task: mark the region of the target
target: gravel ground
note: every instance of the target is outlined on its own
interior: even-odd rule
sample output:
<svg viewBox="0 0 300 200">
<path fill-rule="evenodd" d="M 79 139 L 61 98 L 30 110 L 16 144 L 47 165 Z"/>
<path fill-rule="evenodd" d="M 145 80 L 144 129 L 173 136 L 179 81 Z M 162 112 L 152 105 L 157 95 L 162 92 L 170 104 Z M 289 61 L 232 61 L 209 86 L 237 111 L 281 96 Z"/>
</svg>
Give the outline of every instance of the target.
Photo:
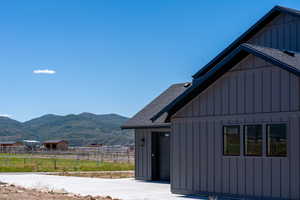
<svg viewBox="0 0 300 200">
<path fill-rule="evenodd" d="M 56 191 L 44 189 L 42 190 L 31 189 L 27 189 L 13 185 L 6 184 L 4 183 L 0 183 L 0 200 L 112 200 L 112 198 L 110 197 L 101 197 L 97 196 L 93 197 L 88 195 L 89 196 L 81 196 L 68 193 L 66 191 L 62 190 Z M 116 200 L 118 199 L 113 199 Z"/>
</svg>

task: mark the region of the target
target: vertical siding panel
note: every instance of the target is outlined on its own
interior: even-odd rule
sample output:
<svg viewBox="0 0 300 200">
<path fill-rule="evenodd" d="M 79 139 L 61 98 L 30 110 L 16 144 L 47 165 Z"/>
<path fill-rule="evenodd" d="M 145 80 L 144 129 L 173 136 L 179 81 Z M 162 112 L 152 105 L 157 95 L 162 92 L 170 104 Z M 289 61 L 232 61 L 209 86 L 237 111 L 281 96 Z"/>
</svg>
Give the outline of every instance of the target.
<svg viewBox="0 0 300 200">
<path fill-rule="evenodd" d="M 173 132 L 171 133 L 172 143 L 173 148 L 171 152 L 173 164 L 171 167 L 172 167 L 172 174 L 171 186 L 174 188 L 178 189 L 179 187 L 179 182 L 178 178 L 180 173 L 179 168 L 179 162 L 180 164 L 179 157 L 179 151 L 180 147 L 179 144 L 179 140 L 180 136 L 179 135 L 180 129 L 179 125 L 176 120 L 175 122 L 172 123 L 172 126 Z"/>
<path fill-rule="evenodd" d="M 194 168 L 194 173 L 193 175 L 194 179 L 193 186 L 194 186 L 193 190 L 196 191 L 200 191 L 200 177 L 199 170 L 200 162 L 199 158 L 200 150 L 199 135 L 200 137 L 199 130 L 199 125 L 198 121 L 193 121 L 193 127 L 194 141 L 193 139 L 194 146 L 193 144 L 194 152 L 194 158 L 193 156 L 194 163 L 193 170 Z"/>
<path fill-rule="evenodd" d="M 281 93 L 280 97 L 281 99 L 281 111 L 289 111 L 290 97 L 290 88 L 289 84 L 290 80 L 289 72 L 288 72 L 285 70 L 280 70 L 281 76 Z"/>
<path fill-rule="evenodd" d="M 213 172 L 214 168 L 214 142 L 213 137 L 214 123 L 211 119 L 210 121 L 208 121 L 207 135 L 208 143 L 207 141 L 208 147 L 207 145 L 208 151 L 208 158 L 207 162 L 208 166 L 208 186 L 208 190 L 209 192 L 213 192 L 214 188 L 214 176 Z"/>
<path fill-rule="evenodd" d="M 271 110 L 271 79 L 271 73 L 269 69 L 267 69 L 263 71 L 263 112 L 270 112 Z"/>
<path fill-rule="evenodd" d="M 202 168 L 204 160 L 203 161 L 202 152 L 203 151 L 202 144 L 202 140 L 203 136 L 202 138 L 203 132 L 203 126 L 200 120 L 197 120 L 197 123 L 199 127 L 199 131 L 198 135 L 199 134 L 198 138 L 199 138 L 198 142 L 199 150 L 199 158 L 198 156 L 199 162 L 198 170 L 199 172 L 199 191 L 203 191 L 202 188 L 202 181 L 201 183 L 202 179 L 201 180 L 202 176 Z"/>
<path fill-rule="evenodd" d="M 228 77 L 224 76 L 226 77 L 223 77 L 222 84 L 223 82 L 222 93 L 222 113 L 223 115 L 228 114 L 229 104 L 229 92 L 228 81 L 229 83 Z"/>
<path fill-rule="evenodd" d="M 152 172 L 151 173 L 152 165 L 152 135 L 150 131 L 148 133 L 148 142 L 149 140 L 148 149 L 147 157 L 148 159 L 148 165 L 147 163 L 148 169 L 148 175 L 147 175 L 149 180 L 151 180 L 151 176 Z M 170 158 L 171 160 L 171 157 Z"/>
<path fill-rule="evenodd" d="M 230 193 L 235 194 L 237 193 L 237 181 L 238 183 L 237 178 L 238 180 L 237 171 L 237 158 L 231 158 L 230 161 L 230 178 L 229 176 L 230 180 Z"/>
<path fill-rule="evenodd" d="M 272 172 L 271 169 L 272 166 L 271 165 L 270 159 L 264 159 L 263 162 L 263 195 L 267 197 L 270 197 L 271 195 L 271 185 L 272 187 L 271 172 Z"/>
<path fill-rule="evenodd" d="M 289 162 L 287 158 L 283 158 L 282 160 L 281 158 L 281 197 L 284 198 L 288 199 L 289 198 L 290 182 L 290 177 Z"/>
<path fill-rule="evenodd" d="M 149 141 L 148 142 L 147 133 L 144 129 L 143 131 L 143 135 L 145 139 L 145 144 L 143 148 L 143 165 L 142 163 L 143 171 L 143 175 L 147 180 L 147 149 Z"/>
<path fill-rule="evenodd" d="M 191 116 L 195 117 L 199 116 L 199 110 L 200 112 L 199 105 L 199 96 L 197 97 L 193 100 L 193 115 Z"/>
<path fill-rule="evenodd" d="M 137 130 L 135 130 L 135 177 L 139 177 L 139 159 L 140 161 L 139 154 L 139 148 L 138 137 Z"/>
<path fill-rule="evenodd" d="M 278 30 L 277 26 L 273 26 L 275 27 L 272 29 L 272 47 L 273 47 L 278 49 Z"/>
<path fill-rule="evenodd" d="M 263 178 L 262 169 L 262 162 L 263 158 L 255 158 L 254 161 L 255 161 L 254 166 L 254 182 L 255 180 L 254 185 L 254 195 L 260 197 L 262 194 L 262 176 Z"/>
<path fill-rule="evenodd" d="M 300 49 L 300 36 L 299 38 L 300 30 L 300 21 L 297 21 L 296 24 L 296 36 L 297 40 L 295 41 L 296 45 L 296 48 L 298 52 Z"/>
<path fill-rule="evenodd" d="M 282 195 L 280 194 L 281 192 L 281 187 L 280 189 L 281 183 L 280 185 L 281 181 L 280 166 L 280 159 L 278 158 L 273 158 L 272 161 L 272 197 L 278 197 L 278 198 Z"/>
<path fill-rule="evenodd" d="M 245 97 L 245 85 L 244 78 L 244 74 L 242 71 L 238 73 L 238 83 L 237 87 L 238 91 L 238 100 L 237 105 L 238 103 L 238 113 L 244 113 L 244 109 Z"/>
<path fill-rule="evenodd" d="M 247 195 L 251 195 L 251 197 L 254 193 L 254 173 L 253 169 L 254 171 L 253 162 L 253 158 L 246 157 L 245 159 L 246 161 L 246 193 Z"/>
<path fill-rule="evenodd" d="M 212 86 L 208 88 L 207 94 L 208 98 L 207 96 L 208 99 L 207 106 L 207 115 L 213 115 L 214 113 L 214 87 L 212 84 Z"/>
<path fill-rule="evenodd" d="M 237 168 L 238 172 L 238 194 L 240 195 L 244 195 L 245 193 L 245 173 L 246 175 L 245 168 L 246 168 L 245 163 L 245 159 L 243 158 L 239 158 L 238 161 L 238 170 Z"/>
<path fill-rule="evenodd" d="M 255 76 L 255 81 L 254 79 L 255 84 L 254 88 L 255 96 L 255 103 L 254 101 L 255 111 L 256 113 L 261 112 L 262 112 L 262 71 L 260 70 L 258 70 L 254 72 Z"/>
<path fill-rule="evenodd" d="M 246 73 L 246 84 L 245 88 L 246 88 L 245 90 L 246 94 L 246 103 L 245 107 L 246 109 L 246 113 L 251 113 L 253 112 L 254 100 L 253 102 L 254 98 L 254 90 L 253 86 L 254 86 L 253 76 L 253 72 L 251 71 L 247 72 Z"/>
<path fill-rule="evenodd" d="M 227 193 L 228 194 L 230 190 L 229 185 L 230 187 L 229 172 L 230 171 L 229 166 L 230 158 L 225 158 L 224 156 L 223 161 L 223 169 L 222 180 L 223 178 L 222 189 L 223 193 Z"/>
<path fill-rule="evenodd" d="M 139 159 L 140 157 L 139 162 L 139 176 L 142 177 L 143 173 L 142 174 L 143 166 L 143 147 L 141 145 L 141 140 L 143 137 L 143 133 L 141 130 L 139 134 L 140 135 L 139 140 L 140 140 L 139 142 L 140 146 L 139 151 Z"/>
<path fill-rule="evenodd" d="M 181 151 L 183 152 L 182 155 L 182 166 L 181 170 L 182 176 L 181 183 L 182 181 L 182 189 L 187 189 L 187 164 L 188 160 L 187 149 L 187 138 L 188 140 L 187 131 L 187 120 L 183 119 L 182 122 L 182 133 L 181 140 L 182 138 L 181 145 L 182 143 L 181 148 L 182 146 Z"/>
<path fill-rule="evenodd" d="M 186 154 L 187 160 L 186 164 L 187 176 L 187 189 L 191 191 L 192 191 L 193 187 L 193 151 L 193 129 L 191 121 L 189 121 L 185 124 L 187 125 L 187 130 L 186 135 L 185 135 L 187 139 L 186 146 L 187 150 Z"/>
<path fill-rule="evenodd" d="M 215 90 L 214 91 L 215 95 L 214 104 L 215 108 L 214 106 L 215 115 L 220 115 L 222 112 L 222 92 L 221 87 L 223 86 L 219 83 L 221 82 L 216 82 Z"/>
<path fill-rule="evenodd" d="M 297 51 L 297 32 L 296 27 L 297 29 L 296 23 L 293 23 L 289 24 L 290 28 L 289 27 L 290 33 L 291 34 L 287 37 L 290 37 L 289 41 L 290 43 L 290 49 L 293 51 Z"/>
<path fill-rule="evenodd" d="M 277 38 L 278 42 L 278 47 L 279 49 L 283 49 L 285 48 L 285 44 L 286 42 L 284 40 L 284 31 L 285 31 L 284 29 L 285 25 L 283 24 L 281 25 L 279 25 L 278 28 L 278 40 Z"/>
<path fill-rule="evenodd" d="M 300 97 L 299 90 L 299 78 L 295 75 L 290 73 L 290 91 L 291 89 L 290 93 L 291 97 L 290 95 L 290 108 L 292 111 L 299 110 L 299 95 Z"/>
<path fill-rule="evenodd" d="M 202 116 L 206 115 L 207 101 L 207 95 L 205 95 L 205 90 L 202 96 L 201 94 L 200 112 L 201 117 Z"/>
<path fill-rule="evenodd" d="M 292 117 L 291 120 L 290 126 L 291 134 L 289 134 L 290 138 L 289 140 L 290 142 L 290 149 L 289 154 L 291 165 L 290 164 L 291 170 L 291 198 L 299 198 L 299 166 L 299 121 L 298 117 Z"/>
<path fill-rule="evenodd" d="M 221 121 L 217 121 L 215 124 L 215 191 L 218 192 L 222 192 L 222 154 L 223 150 L 222 149 L 222 142 L 223 144 L 222 137 L 222 126 Z"/>
<path fill-rule="evenodd" d="M 280 79 L 280 73 L 279 68 L 272 68 L 272 74 L 271 78 L 272 82 L 271 86 L 272 90 L 271 92 L 272 96 L 271 98 L 272 100 L 272 110 L 273 112 L 277 112 L 280 111 Z"/>
<path fill-rule="evenodd" d="M 201 191 L 207 191 L 207 134 L 206 121 L 201 121 Z"/>
<path fill-rule="evenodd" d="M 235 114 L 237 111 L 237 81 L 236 72 L 233 72 L 231 77 L 230 78 L 230 92 L 229 96 L 230 108 L 230 114 Z"/>
</svg>

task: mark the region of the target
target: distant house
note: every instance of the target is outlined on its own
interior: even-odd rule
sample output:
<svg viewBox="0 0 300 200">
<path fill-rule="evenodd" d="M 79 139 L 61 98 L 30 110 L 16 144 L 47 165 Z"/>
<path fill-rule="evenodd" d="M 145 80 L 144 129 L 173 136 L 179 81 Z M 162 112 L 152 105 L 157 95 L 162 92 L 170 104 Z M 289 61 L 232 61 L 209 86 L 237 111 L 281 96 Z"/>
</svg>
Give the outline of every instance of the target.
<svg viewBox="0 0 300 200">
<path fill-rule="evenodd" d="M 20 142 L 10 141 L 0 141 L 0 148 L 3 147 L 1 148 L 6 147 L 17 147 L 22 146 L 24 145 Z"/>
<path fill-rule="evenodd" d="M 171 92 L 166 91 L 127 122 L 122 128 L 128 128 L 135 129 L 136 160 L 135 175 L 137 179 L 147 180 L 170 179 L 171 191 L 178 194 L 230 195 L 230 197 L 243 197 L 243 199 L 300 199 L 300 71 L 300 11 L 279 6 L 276 6 L 226 48 L 193 76 L 192 85 L 180 94 L 175 91 Z"/>
<path fill-rule="evenodd" d="M 9 141 L 0 141 L 0 152 L 8 152 L 12 150 L 17 150 L 17 149 L 19 150 L 24 147 L 22 143 L 21 142 Z"/>
<path fill-rule="evenodd" d="M 68 141 L 64 140 L 47 140 L 49 141 L 44 141 L 43 143 L 44 147 L 48 150 L 67 150 L 68 148 Z"/>
</svg>

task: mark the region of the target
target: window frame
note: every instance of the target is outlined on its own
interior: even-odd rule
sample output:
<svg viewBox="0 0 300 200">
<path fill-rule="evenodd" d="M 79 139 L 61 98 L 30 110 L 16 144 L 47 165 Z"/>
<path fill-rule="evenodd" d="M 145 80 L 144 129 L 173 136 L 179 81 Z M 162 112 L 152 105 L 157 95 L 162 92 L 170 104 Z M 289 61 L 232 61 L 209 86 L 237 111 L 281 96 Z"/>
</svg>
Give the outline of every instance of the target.
<svg viewBox="0 0 300 200">
<path fill-rule="evenodd" d="M 243 139 L 242 137 L 243 145 L 242 143 L 243 147 L 243 156 L 246 157 L 263 157 L 264 155 L 264 133 L 263 129 L 264 125 L 263 123 L 259 124 L 260 123 L 257 123 L 253 124 L 244 124 L 243 127 Z M 261 136 L 262 140 L 261 147 L 261 154 L 259 155 L 248 155 L 246 151 L 247 142 L 246 141 L 247 137 L 246 136 L 246 127 L 249 126 L 260 126 L 261 128 Z"/>
<path fill-rule="evenodd" d="M 267 123 L 265 124 L 265 128 L 266 148 L 265 146 L 266 150 L 266 157 L 279 157 L 284 158 L 288 157 L 289 153 L 289 149 L 288 151 L 289 146 L 287 145 L 289 145 L 288 132 L 288 124 L 284 122 L 281 122 L 277 123 Z M 286 155 L 269 155 L 268 147 L 269 142 L 268 131 L 268 126 L 270 126 L 271 125 L 283 125 L 285 126 L 286 142 Z"/>
<path fill-rule="evenodd" d="M 242 136 L 241 131 L 241 126 L 239 125 L 223 125 L 222 131 L 222 135 L 223 141 L 222 140 L 223 146 L 223 156 L 227 156 L 225 157 L 229 156 L 238 157 L 242 155 L 241 150 L 241 134 Z M 239 140 L 239 155 L 227 154 L 225 152 L 225 128 L 227 127 L 234 127 L 238 128 Z"/>
</svg>

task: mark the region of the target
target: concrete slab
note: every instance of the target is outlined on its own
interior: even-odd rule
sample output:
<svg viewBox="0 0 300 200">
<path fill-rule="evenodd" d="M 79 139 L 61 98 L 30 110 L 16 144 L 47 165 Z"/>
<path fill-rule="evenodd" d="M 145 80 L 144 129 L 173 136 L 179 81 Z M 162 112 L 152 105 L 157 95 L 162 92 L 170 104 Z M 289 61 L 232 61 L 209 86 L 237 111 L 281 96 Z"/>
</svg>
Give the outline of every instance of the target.
<svg viewBox="0 0 300 200">
<path fill-rule="evenodd" d="M 158 183 L 139 181 L 132 179 L 106 179 L 94 178 L 72 177 L 67 177 L 50 175 L 38 174 L 0 174 L 0 181 L 28 188 L 34 188 L 41 189 L 46 188 L 55 190 L 59 190 L 63 189 L 71 193 L 83 195 L 91 195 L 110 196 L 114 198 L 119 198 L 123 200 L 181 200 L 189 198 L 201 199 L 205 199 L 207 198 L 193 197 L 189 197 L 172 194 L 170 192 L 170 185 L 165 183 Z"/>
</svg>

